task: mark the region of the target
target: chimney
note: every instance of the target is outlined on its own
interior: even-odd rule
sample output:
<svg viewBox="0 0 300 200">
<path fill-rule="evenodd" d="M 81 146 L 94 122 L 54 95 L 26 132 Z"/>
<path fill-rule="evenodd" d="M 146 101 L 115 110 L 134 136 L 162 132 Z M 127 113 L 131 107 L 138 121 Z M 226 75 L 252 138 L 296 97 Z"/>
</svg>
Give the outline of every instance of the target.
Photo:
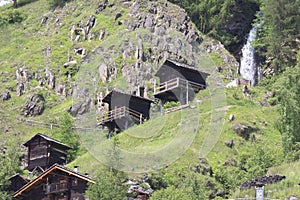
<svg viewBox="0 0 300 200">
<path fill-rule="evenodd" d="M 79 173 L 79 166 L 74 166 L 74 170 L 73 171 L 77 173 Z"/>
</svg>

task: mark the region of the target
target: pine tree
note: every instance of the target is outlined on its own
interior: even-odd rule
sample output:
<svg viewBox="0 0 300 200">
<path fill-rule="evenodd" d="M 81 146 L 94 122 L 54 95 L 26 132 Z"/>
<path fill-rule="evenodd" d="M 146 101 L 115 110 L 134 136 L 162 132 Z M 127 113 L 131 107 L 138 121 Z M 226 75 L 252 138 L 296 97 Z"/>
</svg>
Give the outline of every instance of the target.
<svg viewBox="0 0 300 200">
<path fill-rule="evenodd" d="M 290 68 L 286 70 L 281 78 L 278 82 L 279 85 L 278 90 L 278 94 L 279 98 L 278 99 L 279 105 L 280 119 L 278 124 L 278 128 L 282 135 L 282 138 L 284 150 L 286 155 L 291 155 L 293 159 L 300 159 L 300 125 L 299 121 L 300 117 L 300 89 L 299 91 L 300 85 L 300 50 L 298 53 L 298 63 L 295 68 Z"/>
<path fill-rule="evenodd" d="M 263 42 L 266 46 L 267 52 L 267 56 L 272 58 L 272 65 L 274 69 L 277 74 L 281 72 L 288 66 L 294 66 L 296 62 L 296 53 L 299 48 L 299 42 L 297 42 L 297 37 L 299 37 L 300 31 L 300 23 L 299 25 L 300 17 L 299 13 L 300 1 L 298 0 L 279 0 L 275 1 L 271 0 L 264 0 L 264 28 L 266 32 Z"/>
</svg>

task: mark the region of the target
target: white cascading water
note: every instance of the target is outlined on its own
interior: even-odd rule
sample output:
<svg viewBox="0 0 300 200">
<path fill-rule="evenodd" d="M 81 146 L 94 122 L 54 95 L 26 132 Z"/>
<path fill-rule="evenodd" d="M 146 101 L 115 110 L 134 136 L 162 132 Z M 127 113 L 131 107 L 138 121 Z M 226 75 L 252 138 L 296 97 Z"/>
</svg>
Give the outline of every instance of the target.
<svg viewBox="0 0 300 200">
<path fill-rule="evenodd" d="M 254 26 L 251 30 L 247 39 L 247 42 L 242 49 L 242 56 L 240 66 L 240 73 L 243 77 L 244 78 L 251 81 L 251 85 L 255 85 L 258 78 L 259 76 L 260 78 L 260 73 L 256 65 L 255 60 L 255 51 L 253 47 L 251 45 L 252 41 L 256 38 L 256 34 L 257 30 Z"/>
<path fill-rule="evenodd" d="M 12 0 L 0 0 L 0 7 L 12 2 Z"/>
</svg>

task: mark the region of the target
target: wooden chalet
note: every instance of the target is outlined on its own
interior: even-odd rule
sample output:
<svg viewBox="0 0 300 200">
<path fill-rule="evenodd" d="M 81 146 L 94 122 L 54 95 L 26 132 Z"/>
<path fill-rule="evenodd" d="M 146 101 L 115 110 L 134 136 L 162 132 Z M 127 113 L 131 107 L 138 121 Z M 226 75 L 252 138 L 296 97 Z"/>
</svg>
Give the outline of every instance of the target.
<svg viewBox="0 0 300 200">
<path fill-rule="evenodd" d="M 102 113 L 98 120 L 98 125 L 102 125 L 104 127 L 108 127 L 110 133 L 116 129 L 120 131 L 124 130 L 135 124 L 141 124 L 150 118 L 150 106 L 153 101 L 149 99 L 139 96 L 125 93 L 115 89 L 110 92 L 102 99 L 102 103 L 108 104 L 108 112 Z"/>
<path fill-rule="evenodd" d="M 185 105 L 194 98 L 195 94 L 202 90 L 206 88 L 206 79 L 209 74 L 200 71 L 196 68 L 182 63 L 177 62 L 167 59 L 157 72 L 155 76 L 159 77 L 160 83 L 158 87 L 154 84 L 154 97 L 160 99 L 163 104 L 168 101 L 179 101 L 181 105 Z"/>
<path fill-rule="evenodd" d="M 29 180 L 23 177 L 19 174 L 18 173 L 14 175 L 9 178 L 10 183 L 9 187 L 9 191 L 15 192 L 21 188 L 26 184 L 30 181 Z"/>
<path fill-rule="evenodd" d="M 87 199 L 85 196 L 85 192 L 88 186 L 88 183 L 96 183 L 88 177 L 77 172 L 64 167 L 57 164 L 55 164 L 49 168 L 43 173 L 39 176 L 30 182 L 25 185 L 13 194 L 13 199 L 24 200 L 83 200 Z"/>
<path fill-rule="evenodd" d="M 67 151 L 71 148 L 66 145 L 43 134 L 39 133 L 38 133 L 30 139 L 25 143 L 24 142 L 24 146 L 28 147 L 28 161 L 26 169 L 30 171 L 32 171 L 36 169 L 37 168 L 41 169 L 41 171 L 43 171 L 51 166 L 56 163 L 58 164 L 62 164 L 62 165 L 66 163 Z"/>
</svg>

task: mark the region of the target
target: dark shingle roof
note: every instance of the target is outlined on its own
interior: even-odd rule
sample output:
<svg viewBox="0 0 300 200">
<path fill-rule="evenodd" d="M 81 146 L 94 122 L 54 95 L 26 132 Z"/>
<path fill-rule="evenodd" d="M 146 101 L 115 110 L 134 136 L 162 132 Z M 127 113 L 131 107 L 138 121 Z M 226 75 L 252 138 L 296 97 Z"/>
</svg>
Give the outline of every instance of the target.
<svg viewBox="0 0 300 200">
<path fill-rule="evenodd" d="M 176 66 L 176 67 L 188 69 L 188 70 L 200 73 L 205 76 L 205 77 L 209 75 L 210 74 L 200 71 L 199 70 L 199 69 L 193 66 L 188 65 L 184 63 L 182 63 L 168 59 L 164 62 L 163 66 L 164 65 L 165 65 L 169 63 L 170 63 Z M 154 75 L 157 75 L 160 69 L 159 69 L 157 73 Z"/>
<path fill-rule="evenodd" d="M 27 147 L 31 140 L 32 140 L 36 137 L 41 137 L 46 140 L 50 142 L 52 142 L 60 145 L 65 147 L 69 149 L 71 149 L 70 147 L 63 143 L 47 136 L 41 133 L 38 133 L 35 135 L 23 144 L 23 145 Z"/>
<path fill-rule="evenodd" d="M 56 164 L 54 164 L 48 169 L 33 180 L 25 185 L 17 191 L 14 193 L 13 197 L 15 198 L 21 195 L 22 195 L 22 193 L 39 182 L 48 174 L 54 170 L 58 170 L 63 171 L 69 174 L 77 177 L 92 183 L 96 183 L 91 178 L 85 175 L 81 174 L 63 166 Z"/>
<path fill-rule="evenodd" d="M 132 98 L 137 98 L 137 99 L 151 103 L 152 103 L 154 102 L 150 99 L 135 95 L 126 93 L 118 89 L 115 88 L 107 94 L 103 99 L 104 102 L 109 103 L 112 95 L 114 94 L 112 93 L 118 93 L 122 95 L 130 96 Z"/>
</svg>

